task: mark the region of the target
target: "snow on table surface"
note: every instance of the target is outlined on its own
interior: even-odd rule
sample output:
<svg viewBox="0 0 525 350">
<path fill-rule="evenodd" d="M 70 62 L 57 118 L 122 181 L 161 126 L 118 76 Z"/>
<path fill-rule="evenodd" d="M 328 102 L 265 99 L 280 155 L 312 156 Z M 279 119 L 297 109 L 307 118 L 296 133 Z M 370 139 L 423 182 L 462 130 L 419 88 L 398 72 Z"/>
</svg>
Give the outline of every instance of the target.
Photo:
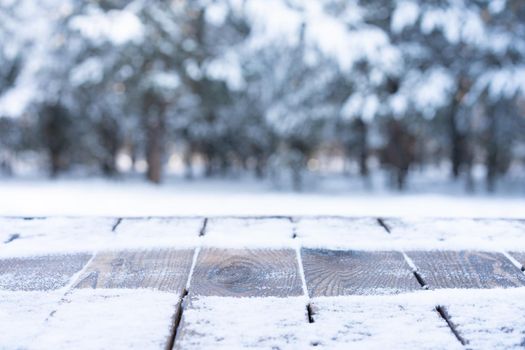
<svg viewBox="0 0 525 350">
<path fill-rule="evenodd" d="M 174 313 L 181 296 L 177 294 L 144 289 L 76 289 L 68 293 L 63 290 L 30 292 L 22 291 L 0 291 L 0 349 L 162 349 L 169 343 Z"/>
<path fill-rule="evenodd" d="M 461 337 L 468 342 L 467 348 L 482 349 L 508 349 L 522 347 L 525 325 L 525 287 L 515 289 L 422 291 L 391 296 L 356 296 L 307 298 L 301 297 L 278 298 L 274 297 L 255 298 L 207 297 L 191 298 L 185 307 L 175 342 L 175 349 L 234 349 L 249 348 L 268 349 L 272 348 L 291 349 L 319 348 L 334 349 L 360 348 L 375 349 L 458 349 L 463 348 L 435 309 L 438 304 L 446 307 L 450 318 Z M 171 329 L 173 313 L 179 300 L 179 295 L 151 290 L 95 289 L 82 289 L 63 295 L 63 291 L 43 292 L 22 292 L 0 291 L 0 344 L 3 349 L 27 348 L 32 349 L 129 349 L 162 349 L 167 344 Z M 306 307 L 309 302 L 312 306 L 314 322 L 309 324 Z"/>
<path fill-rule="evenodd" d="M 291 349 L 319 348 L 334 349 L 362 348 L 371 349 L 460 349 L 464 348 L 435 309 L 437 305 L 443 305 L 447 308 L 461 335 L 476 349 L 506 349 L 520 346 L 523 340 L 525 298 L 525 288 L 510 290 L 458 290 L 424 291 L 393 296 L 354 296 L 313 298 L 310 302 L 314 311 L 314 323 L 309 323 L 306 311 L 307 300 L 303 297 L 279 298 L 249 298 L 201 297 L 193 299 L 184 312 L 179 334 L 176 340 L 176 348 L 183 349 L 272 348 Z"/>
<path fill-rule="evenodd" d="M 0 291 L 0 349 L 23 349 L 28 348 L 32 339 L 36 336 L 44 321 L 56 307 L 63 294 L 63 291 L 42 292 L 12 291 Z"/>
<path fill-rule="evenodd" d="M 115 238 L 111 243 L 111 249 L 140 248 L 159 248 L 168 247 L 181 249 L 180 248 L 196 247 L 199 243 L 199 233 L 203 225 L 204 218 L 189 217 L 191 218 L 158 218 L 123 218 L 115 229 Z"/>
<path fill-rule="evenodd" d="M 103 250 L 116 250 L 161 248 L 184 249 L 198 247 L 237 248 L 268 248 L 277 249 L 298 247 L 343 250 L 385 251 L 390 250 L 456 250 L 509 251 L 516 252 L 525 251 L 525 221 L 513 219 L 420 218 L 416 219 L 405 218 L 383 219 L 389 229 L 390 233 L 373 217 L 360 218 L 342 217 L 263 217 L 250 218 L 230 217 L 210 217 L 204 226 L 205 217 L 102 218 L 76 217 L 53 217 L 28 219 L 0 217 L 0 258 L 83 252 L 91 253 Z"/>
<path fill-rule="evenodd" d="M 182 320 L 177 332 L 176 349 L 261 348 L 303 349 L 307 348 L 346 349 L 350 346 L 374 349 L 404 349 L 408 348 L 451 349 L 462 347 L 435 308 L 438 304 L 445 306 L 452 322 L 461 336 L 475 349 L 506 349 L 521 346 L 525 338 L 525 288 L 460 289 L 407 292 L 395 295 L 333 296 L 308 298 L 304 296 L 282 297 L 256 297 L 194 296 L 190 282 Z M 389 232 L 374 218 L 319 217 L 247 218 L 209 218 L 204 226 L 204 218 L 73 218 L 51 217 L 31 220 L 16 218 L 0 218 L 0 262 L 6 268 L 20 262 L 59 261 L 70 254 L 86 251 L 98 253 L 109 250 L 123 251 L 142 247 L 145 251 L 166 247 L 172 249 L 194 247 L 207 249 L 193 251 L 192 274 L 200 269 L 196 266 L 210 247 L 243 249 L 253 255 L 253 261 L 259 261 L 263 252 L 277 252 L 290 247 L 394 252 L 416 250 L 490 250 L 525 251 L 523 221 L 491 219 L 385 219 Z M 178 293 L 162 292 L 156 289 L 72 289 L 80 266 L 61 275 L 48 274 L 53 281 L 57 279 L 71 282 L 50 291 L 29 291 L 9 290 L 13 284 L 23 286 L 35 279 L 32 274 L 16 275 L 3 271 L 4 284 L 0 284 L 0 348 L 57 349 L 129 349 L 160 349 L 167 344 L 180 297 Z M 221 267 L 217 281 L 235 288 L 247 281 L 258 281 L 252 274 L 256 266 L 236 250 L 234 263 Z M 285 264 L 304 276 L 301 255 L 292 251 L 292 259 Z M 132 260 L 117 258 L 110 269 L 125 265 L 124 271 L 138 271 Z M 312 305 L 314 323 L 308 323 L 307 304 Z M 151 266 L 158 266 L 161 274 L 168 272 L 152 257 Z M 89 267 L 94 260 L 87 261 L 88 254 L 81 254 Z M 216 275 L 204 273 L 203 278 L 207 281 Z M 509 265 L 516 274 L 523 273 L 515 266 Z M 275 280 L 274 270 L 266 274 Z M 14 233 L 19 236 L 9 241 Z"/>
<path fill-rule="evenodd" d="M 392 248 L 387 233 L 383 227 L 381 227 L 376 218 L 353 218 L 331 217 L 297 218 L 296 229 L 297 238 L 303 247 L 312 248 L 343 249 L 366 250 L 387 250 Z"/>
<path fill-rule="evenodd" d="M 27 256 L 65 252 L 70 253 L 82 251 L 88 252 L 92 252 L 108 245 L 111 238 L 111 231 L 116 219 L 110 218 L 77 218 L 61 217 L 35 218 L 30 220 L 19 218 L 8 218 L 0 217 L 0 236 L 6 237 L 16 235 L 18 238 L 12 240 L 8 243 L 0 246 L 0 257 L 19 256 Z M 2 242 L 6 242 L 5 238 Z"/>
<path fill-rule="evenodd" d="M 207 223 L 203 243 L 206 247 L 229 248 L 279 248 L 292 247 L 295 242 L 293 240 L 293 224 L 290 218 L 210 218 Z"/>
<path fill-rule="evenodd" d="M 113 289 L 77 289 L 63 297 L 60 303 L 55 306 L 55 312 L 45 321 L 38 325 L 36 335 L 31 339 L 27 339 L 30 349 L 163 349 L 169 342 L 174 312 L 180 300 L 180 296 L 176 294 L 142 289 L 129 290 Z M 15 338 L 3 344 L 7 348 L 17 348 L 20 343 L 20 338 Z"/>
<path fill-rule="evenodd" d="M 452 219 L 442 218 L 426 219 L 420 218 L 418 219 L 386 219 L 385 222 L 391 231 L 388 237 L 396 248 L 407 250 L 427 250 L 431 249 L 448 250 L 480 250 L 485 251 L 512 250 L 525 251 L 525 220 L 477 219 Z"/>
<path fill-rule="evenodd" d="M 175 248 L 180 249 L 194 247 L 199 244 L 199 231 L 202 226 L 204 218 L 124 218 L 55 217 L 35 218 L 30 220 L 26 218 L 6 218 L 0 217 L 0 238 L 4 244 L 0 244 L 0 257 L 11 257 L 80 252 L 94 252 L 102 250 L 136 249 L 145 248 Z"/>
</svg>

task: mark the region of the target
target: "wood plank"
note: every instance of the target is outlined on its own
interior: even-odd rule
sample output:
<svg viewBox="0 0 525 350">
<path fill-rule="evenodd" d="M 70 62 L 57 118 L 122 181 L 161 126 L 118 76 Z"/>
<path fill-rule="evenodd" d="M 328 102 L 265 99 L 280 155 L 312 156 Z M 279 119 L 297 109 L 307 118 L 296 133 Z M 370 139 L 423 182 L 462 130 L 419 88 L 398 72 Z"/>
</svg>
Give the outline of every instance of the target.
<svg viewBox="0 0 525 350">
<path fill-rule="evenodd" d="M 431 288 L 486 288 L 509 287 L 525 286 L 525 275 L 506 258 L 503 254 L 497 253 L 469 251 L 414 251 L 406 253 L 414 262 L 419 272 L 428 286 Z"/>
<path fill-rule="evenodd" d="M 73 289 L 71 293 L 65 294 L 59 306 L 46 321 L 38 334 L 27 348 L 32 349 L 165 349 L 170 347 L 173 324 L 173 316 L 177 309 L 180 301 L 179 294 L 149 289 Z"/>
<path fill-rule="evenodd" d="M 71 292 L 67 293 L 46 323 L 44 329 L 35 339 L 34 343 L 43 348 L 139 348 L 168 348 L 172 341 L 172 336 L 177 317 L 180 313 L 181 301 L 193 260 L 194 250 L 190 249 L 181 250 L 169 249 L 143 249 L 126 251 L 107 251 L 98 253 L 82 273 Z"/>
<path fill-rule="evenodd" d="M 466 290 L 448 291 L 440 296 L 437 293 L 437 298 L 446 308 L 449 319 L 458 333 L 467 343 L 466 349 L 523 349 L 525 345 L 525 302 L 525 291 L 521 288 L 507 288 L 509 289 L 485 290 Z"/>
<path fill-rule="evenodd" d="M 348 296 L 336 298 L 320 298 L 312 300 L 312 307 L 314 311 L 312 328 L 305 336 L 310 337 L 310 344 L 325 349 L 422 349 L 442 350 L 464 349 L 443 320 L 436 311 L 433 300 L 420 293 L 419 295 L 409 294 L 365 296 Z"/>
<path fill-rule="evenodd" d="M 307 248 L 349 250 L 392 250 L 392 246 L 389 235 L 385 229 L 381 226 L 375 218 L 353 218 L 331 217 L 309 217 L 296 219 L 296 239 L 300 241 L 301 246 Z"/>
<path fill-rule="evenodd" d="M 193 250 L 155 249 L 151 250 L 111 251 L 98 253 L 76 283 L 76 288 L 125 288 L 129 289 L 144 288 L 151 288 L 166 291 L 182 293 L 187 281 L 193 258 Z"/>
<path fill-rule="evenodd" d="M 0 349 L 31 349 L 31 342 L 34 338 L 40 332 L 45 320 L 56 307 L 63 295 L 63 291 L 59 290 L 47 291 L 10 291 L 0 290 Z"/>
<path fill-rule="evenodd" d="M 356 251 L 345 251 L 302 249 L 301 254 L 304 267 L 305 277 L 310 297 L 325 296 L 352 295 L 395 294 L 401 292 L 421 289 L 409 266 L 405 261 L 401 253 L 388 251 L 378 252 Z"/>
<path fill-rule="evenodd" d="M 324 349 L 463 349 L 446 324 L 436 311 L 433 298 L 427 298 L 422 294 L 415 298 L 413 294 L 399 294 L 401 295 L 359 296 L 348 296 L 333 298 L 312 298 L 313 323 L 309 323 L 306 308 L 307 301 L 304 297 L 270 298 L 194 297 L 184 310 L 181 324 L 175 340 L 175 349 L 236 349 L 247 348 L 270 349 L 309 349 L 317 346 Z"/>
<path fill-rule="evenodd" d="M 85 265 L 92 256 L 89 254 L 78 253 L 80 254 L 39 256 L 35 257 L 0 259 L 0 289 L 4 290 L 19 291 L 47 291 L 61 288 L 67 285 L 75 273 L 79 272 Z"/>
<path fill-rule="evenodd" d="M 51 218 L 36 218 L 31 220 L 20 218 L 0 218 L 0 239 L 5 243 L 0 245 L 0 257 L 45 256 L 43 255 L 82 253 L 88 252 L 92 253 L 107 245 L 113 238 L 111 229 L 117 219 L 107 218 L 82 218 L 55 217 Z"/>
<path fill-rule="evenodd" d="M 184 310 L 181 323 L 176 336 L 174 349 L 181 350 L 197 349 L 201 350 L 208 349 L 309 349 L 309 344 L 306 332 L 309 331 L 304 297 L 297 297 L 277 298 L 273 297 L 255 298 L 219 297 L 215 296 L 207 297 L 192 297 L 190 302 Z"/>
<path fill-rule="evenodd" d="M 238 249 L 219 249 L 212 248 L 201 250 L 194 271 L 190 288 L 190 294 L 210 296 L 296 296 L 302 294 L 302 285 L 297 263 L 296 252 L 290 249 L 276 250 L 262 249 L 258 250 Z"/>
<path fill-rule="evenodd" d="M 258 249 L 265 248 L 271 248 L 278 249 L 284 247 L 293 248 L 296 242 L 293 239 L 293 224 L 289 218 L 212 218 L 208 220 L 204 234 L 203 241 L 204 246 L 216 248 L 235 248 L 239 249 L 248 248 L 254 248 Z"/>
<path fill-rule="evenodd" d="M 510 255 L 520 263 L 522 271 L 525 271 L 525 252 L 510 252 Z"/>
<path fill-rule="evenodd" d="M 199 245 L 199 233 L 205 220 L 201 218 L 175 218 L 126 218 L 121 220 L 119 224 L 115 227 L 114 234 L 115 238 L 111 243 L 111 250 L 138 249 L 169 248 L 176 249 L 188 249 L 193 248 Z"/>
<path fill-rule="evenodd" d="M 384 219 L 385 223 L 391 228 L 389 237 L 397 249 L 410 250 L 466 250 L 491 251 L 512 250 L 516 247 L 525 247 L 525 222 L 520 220 L 494 219 L 475 219 L 461 218 L 451 219 L 429 218 L 406 218 L 404 219 Z"/>
</svg>

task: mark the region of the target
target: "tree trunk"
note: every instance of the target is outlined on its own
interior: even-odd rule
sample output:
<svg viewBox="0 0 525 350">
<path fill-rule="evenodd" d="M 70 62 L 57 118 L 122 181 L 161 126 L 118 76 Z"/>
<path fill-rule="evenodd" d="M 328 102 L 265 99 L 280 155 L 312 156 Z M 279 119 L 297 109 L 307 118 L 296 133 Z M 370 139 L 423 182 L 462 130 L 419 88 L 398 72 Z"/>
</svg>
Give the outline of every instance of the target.
<svg viewBox="0 0 525 350">
<path fill-rule="evenodd" d="M 498 153 L 499 153 L 497 141 L 497 119 L 495 115 L 493 110 L 489 109 L 488 113 L 489 122 L 489 126 L 487 131 L 488 141 L 487 139 L 486 160 L 486 187 L 488 192 L 494 192 L 497 174 L 498 158 Z"/>
<path fill-rule="evenodd" d="M 164 103 L 154 98 L 151 94 L 146 97 L 145 109 L 146 147 L 146 159 L 147 167 L 146 176 L 149 181 L 156 184 L 160 183 L 162 179 L 164 148 L 165 126 L 165 107 Z"/>
<path fill-rule="evenodd" d="M 455 181 L 459 177 L 461 168 L 463 164 L 464 157 L 463 156 L 462 137 L 457 127 L 456 118 L 456 109 L 457 108 L 453 107 L 449 115 L 449 125 L 450 147 L 450 158 L 452 166 L 452 177 Z M 453 104 L 456 105 L 456 103 Z"/>
<path fill-rule="evenodd" d="M 368 134 L 368 126 L 363 120 L 359 118 L 356 122 L 356 127 L 358 134 L 359 159 L 359 169 L 360 175 L 364 178 L 368 177 L 369 174 L 368 161 L 369 152 L 367 140 Z"/>
<path fill-rule="evenodd" d="M 150 123 L 147 132 L 146 156 L 147 168 L 146 176 L 148 180 L 154 183 L 159 184 L 162 178 L 162 168 L 164 127 L 162 124 L 162 118 L 159 116 L 154 122 Z"/>
</svg>

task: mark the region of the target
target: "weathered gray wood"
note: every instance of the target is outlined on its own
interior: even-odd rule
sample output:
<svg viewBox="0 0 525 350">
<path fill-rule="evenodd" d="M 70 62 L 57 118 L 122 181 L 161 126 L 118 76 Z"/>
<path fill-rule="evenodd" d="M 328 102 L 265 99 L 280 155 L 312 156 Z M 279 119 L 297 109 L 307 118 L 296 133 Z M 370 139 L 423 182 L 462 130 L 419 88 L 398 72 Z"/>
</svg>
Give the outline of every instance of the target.
<svg viewBox="0 0 525 350">
<path fill-rule="evenodd" d="M 395 294 L 403 291 L 417 290 L 421 288 L 401 253 L 397 252 L 336 251 L 327 250 L 302 249 L 301 253 L 304 269 L 307 288 L 311 297 L 324 296 L 351 295 Z"/>
<path fill-rule="evenodd" d="M 41 291 L 58 289 L 67 285 L 75 273 L 79 272 L 85 265 L 92 256 L 89 254 L 81 254 L 40 256 L 34 257 L 0 259 L 0 289 L 18 291 Z"/>
<path fill-rule="evenodd" d="M 516 259 L 521 265 L 522 272 L 523 271 L 525 271 L 525 252 L 511 252 L 510 255 Z"/>
<path fill-rule="evenodd" d="M 191 282 L 190 295 L 221 296 L 296 296 L 302 294 L 302 285 L 297 263 L 295 250 L 274 250 L 216 249 L 203 249 L 199 254 Z"/>
<path fill-rule="evenodd" d="M 76 287 L 81 288 L 126 288 L 130 289 L 141 288 L 148 288 L 181 293 L 185 286 L 191 266 L 193 255 L 193 250 L 154 249 L 155 250 L 140 250 L 98 253 L 80 277 Z"/>
<path fill-rule="evenodd" d="M 525 276 L 503 254 L 488 252 L 464 251 L 414 251 L 406 253 L 414 262 L 419 272 L 428 286 L 431 288 L 488 288 L 525 286 Z"/>
</svg>

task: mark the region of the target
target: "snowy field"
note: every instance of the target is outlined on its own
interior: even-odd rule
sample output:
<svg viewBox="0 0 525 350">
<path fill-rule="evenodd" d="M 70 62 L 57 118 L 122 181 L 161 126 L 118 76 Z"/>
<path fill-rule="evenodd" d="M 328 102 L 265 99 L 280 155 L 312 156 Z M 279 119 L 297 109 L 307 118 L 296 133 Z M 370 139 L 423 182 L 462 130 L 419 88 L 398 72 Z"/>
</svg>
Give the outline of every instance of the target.
<svg viewBox="0 0 525 350">
<path fill-rule="evenodd" d="M 370 191 L 335 182 L 300 193 L 272 188 L 269 184 L 246 180 L 196 180 L 192 181 L 172 180 L 162 186 L 153 186 L 138 180 L 115 181 L 103 180 L 52 180 L 4 179 L 0 182 L 0 216 L 182 216 L 194 215 L 217 216 L 236 215 L 240 216 L 261 215 L 326 215 L 402 217 L 468 217 L 523 218 L 525 214 L 525 199 L 516 188 L 513 195 L 511 187 L 496 195 L 481 194 L 467 195 L 461 187 L 455 188 L 441 184 L 424 183 L 420 185 L 423 190 L 415 189 L 402 193 L 380 189 Z"/>
</svg>

